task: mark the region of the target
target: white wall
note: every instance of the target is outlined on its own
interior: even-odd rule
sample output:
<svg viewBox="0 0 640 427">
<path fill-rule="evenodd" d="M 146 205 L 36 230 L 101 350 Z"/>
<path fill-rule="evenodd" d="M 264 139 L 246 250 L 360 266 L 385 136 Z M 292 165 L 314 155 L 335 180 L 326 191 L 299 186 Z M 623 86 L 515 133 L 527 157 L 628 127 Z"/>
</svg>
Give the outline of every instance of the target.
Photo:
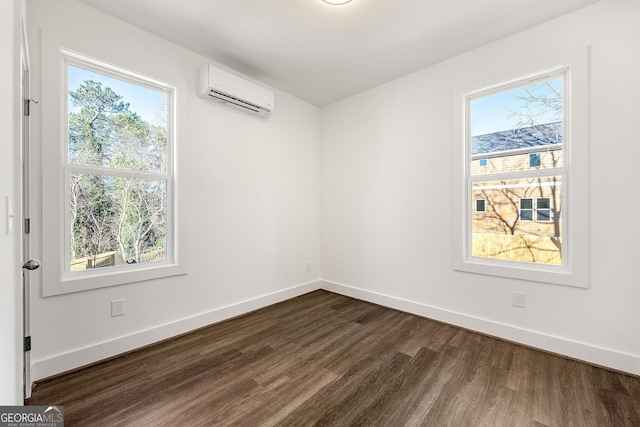
<svg viewBox="0 0 640 427">
<path fill-rule="evenodd" d="M 637 195 L 637 167 L 640 151 L 637 123 L 640 112 L 640 3 L 635 0 L 607 0 L 477 49 L 327 107 L 322 110 L 322 139 L 321 182 L 323 287 L 431 317 L 640 375 L 640 262 L 640 229 L 633 213 L 640 210 L 640 199 Z M 452 270 L 452 143 L 452 87 L 499 70 L 591 44 L 591 68 L 590 175 L 590 289 L 582 289 L 457 272 Z M 512 307 L 511 291 L 526 292 L 526 309 Z"/>
<path fill-rule="evenodd" d="M 136 56 L 190 80 L 188 148 L 190 273 L 184 276 L 53 297 L 42 298 L 35 273 L 32 296 L 33 378 L 41 378 L 319 287 L 320 260 L 324 287 L 640 375 L 640 324 L 637 244 L 640 234 L 632 215 L 640 206 L 633 194 L 634 168 L 640 147 L 633 125 L 639 116 L 640 74 L 640 5 L 633 0 L 609 0 L 475 50 L 322 109 L 316 108 L 277 90 L 275 114 L 267 121 L 261 121 L 201 100 L 195 93 L 196 69 L 209 60 L 71 0 L 51 2 L 29 1 L 34 97 L 41 96 L 39 69 L 41 29 L 92 39 L 125 58 Z M 592 46 L 591 161 L 590 183 L 591 193 L 591 288 L 582 289 L 453 272 L 451 265 L 452 241 L 451 147 L 452 141 L 451 86 L 514 64 L 585 45 Z M 42 205 L 37 190 L 34 202 L 34 257 L 38 255 Z M 40 111 L 34 111 L 34 162 L 39 165 Z M 126 316 L 110 318 L 110 300 L 126 298 Z M 526 292 L 527 309 L 511 307 L 512 290 Z M 306 260 L 312 261 L 312 272 L 306 272 Z"/>
<path fill-rule="evenodd" d="M 320 153 L 319 138 L 320 112 L 318 108 L 276 90 L 276 109 L 267 121 L 224 108 L 197 97 L 197 68 L 210 60 L 131 26 L 75 1 L 61 0 L 54 2 L 28 1 L 33 63 L 33 97 L 41 97 L 41 34 L 57 33 L 80 38 L 125 59 L 133 58 L 189 81 L 188 106 L 188 124 L 187 141 L 188 169 L 180 172 L 188 174 L 189 275 L 51 297 L 42 298 L 39 283 L 34 283 L 32 297 L 33 377 L 39 379 L 247 311 L 318 288 L 320 273 L 319 165 Z M 34 118 L 34 164 L 45 161 L 40 155 L 42 111 L 36 111 Z M 110 318 L 110 300 L 125 298 L 126 315 Z M 40 215 L 34 215 L 34 257 L 41 246 Z M 36 187 L 33 211 L 44 210 Z M 34 186 L 41 182 L 42 176 L 35 176 Z M 311 261 L 312 271 L 306 271 L 307 261 Z"/>
<path fill-rule="evenodd" d="M 5 197 L 10 196 L 13 213 L 20 218 L 19 180 L 15 177 L 19 176 L 20 100 L 19 92 L 21 67 L 20 58 L 20 35 L 21 29 L 20 6 L 18 0 L 0 1 L 0 79 L 0 155 L 0 344 L 0 405 L 21 405 L 23 396 L 22 385 L 22 313 L 21 278 L 19 242 L 21 230 L 19 219 L 13 220 L 11 232 L 7 233 L 6 223 L 7 219 Z"/>
</svg>

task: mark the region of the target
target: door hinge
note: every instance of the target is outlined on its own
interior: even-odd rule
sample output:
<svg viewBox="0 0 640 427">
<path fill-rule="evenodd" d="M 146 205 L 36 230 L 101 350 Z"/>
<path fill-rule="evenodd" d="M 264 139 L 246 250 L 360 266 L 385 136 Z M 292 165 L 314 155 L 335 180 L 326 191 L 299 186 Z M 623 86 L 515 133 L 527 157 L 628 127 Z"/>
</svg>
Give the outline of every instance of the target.
<svg viewBox="0 0 640 427">
<path fill-rule="evenodd" d="M 24 221 L 24 232 L 25 234 L 29 234 L 30 232 L 30 218 L 25 218 Z"/>
<path fill-rule="evenodd" d="M 24 115 L 26 116 L 30 116 L 30 107 L 33 102 L 33 104 L 37 104 L 40 103 L 32 98 L 28 98 L 30 99 L 24 99 Z"/>
<path fill-rule="evenodd" d="M 26 352 L 31 350 L 31 336 L 28 336 L 24 338 L 24 351 Z"/>
</svg>

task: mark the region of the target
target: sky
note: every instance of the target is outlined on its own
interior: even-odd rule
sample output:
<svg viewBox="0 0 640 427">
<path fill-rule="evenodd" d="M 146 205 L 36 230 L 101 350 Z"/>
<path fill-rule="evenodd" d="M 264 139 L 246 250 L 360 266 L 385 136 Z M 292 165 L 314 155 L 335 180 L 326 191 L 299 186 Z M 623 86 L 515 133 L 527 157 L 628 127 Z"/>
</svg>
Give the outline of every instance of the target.
<svg viewBox="0 0 640 427">
<path fill-rule="evenodd" d="M 471 136 L 476 136 L 518 128 L 518 124 L 520 117 L 513 115 L 512 111 L 521 111 L 525 102 L 517 97 L 524 95 L 524 88 L 528 89 L 534 93 L 539 94 L 551 94 L 552 92 L 548 86 L 538 83 L 477 99 L 471 100 Z M 546 112 L 539 108 L 534 112 L 541 114 L 538 120 L 540 124 L 558 121 L 563 119 L 552 112 L 548 111 Z M 547 81 L 556 90 L 562 93 L 562 77 L 558 77 Z"/>
<path fill-rule="evenodd" d="M 76 91 L 82 83 L 87 80 L 91 80 L 102 83 L 103 86 L 111 88 L 116 93 L 122 96 L 124 101 L 130 104 L 130 110 L 138 114 L 144 120 L 152 124 L 166 126 L 166 114 L 162 117 L 163 106 L 167 104 L 167 92 L 157 91 L 144 87 L 107 76 L 71 65 L 68 65 L 68 91 Z M 73 106 L 69 102 L 69 109 L 73 112 Z"/>
<path fill-rule="evenodd" d="M 167 101 L 167 94 L 161 91 L 157 91 L 74 66 L 69 64 L 68 71 L 68 91 L 75 91 L 85 80 L 93 80 L 101 83 L 123 97 L 123 101 L 130 103 L 130 109 L 138 114 L 146 121 L 153 124 L 166 126 L 166 116 L 162 117 L 162 107 Z M 525 102 L 517 97 L 525 92 L 523 87 L 471 100 L 471 136 L 482 135 L 517 128 L 520 118 L 512 113 L 521 109 Z M 541 115 L 539 119 L 540 124 L 558 121 L 562 118 L 537 110 Z M 542 94 L 551 92 L 548 87 L 538 83 L 525 87 L 534 92 Z M 548 81 L 553 88 L 562 92 L 562 77 L 558 77 Z M 68 109 L 73 109 L 71 104 Z"/>
</svg>

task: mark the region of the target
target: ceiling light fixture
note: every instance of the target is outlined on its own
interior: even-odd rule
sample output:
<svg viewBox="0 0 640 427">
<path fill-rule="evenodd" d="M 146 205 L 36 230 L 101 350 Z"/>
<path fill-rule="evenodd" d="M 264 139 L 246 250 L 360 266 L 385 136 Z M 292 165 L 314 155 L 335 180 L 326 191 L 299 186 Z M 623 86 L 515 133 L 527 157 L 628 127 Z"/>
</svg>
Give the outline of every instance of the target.
<svg viewBox="0 0 640 427">
<path fill-rule="evenodd" d="M 326 3 L 333 5 L 340 5 L 345 4 L 351 1 L 352 0 L 322 0 Z"/>
</svg>

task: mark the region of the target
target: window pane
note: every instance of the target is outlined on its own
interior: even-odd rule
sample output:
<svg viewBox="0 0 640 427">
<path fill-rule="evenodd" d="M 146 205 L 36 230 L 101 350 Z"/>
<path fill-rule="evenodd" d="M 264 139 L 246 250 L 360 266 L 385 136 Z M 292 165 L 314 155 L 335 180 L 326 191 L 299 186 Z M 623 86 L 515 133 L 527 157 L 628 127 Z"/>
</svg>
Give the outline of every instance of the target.
<svg viewBox="0 0 640 427">
<path fill-rule="evenodd" d="M 520 214 L 520 220 L 523 221 L 532 221 L 533 219 L 533 210 L 531 209 L 521 209 Z"/>
<path fill-rule="evenodd" d="M 536 221 L 542 222 L 546 222 L 551 220 L 551 213 L 550 209 L 537 209 Z"/>
<path fill-rule="evenodd" d="M 537 208 L 538 209 L 549 209 L 550 207 L 550 199 L 548 198 L 538 198 L 536 202 Z"/>
<path fill-rule="evenodd" d="M 551 176 L 547 177 L 496 181 L 474 182 L 472 188 L 472 199 L 485 199 L 486 212 L 474 212 L 472 216 L 472 256 L 476 257 L 548 264 L 562 264 L 562 258 L 562 208 L 561 204 L 562 188 L 560 177 Z M 534 221 L 534 209 L 533 198 L 538 195 L 545 196 L 536 199 L 544 204 L 548 200 L 549 209 L 538 211 L 538 218 L 547 218 L 540 223 Z"/>
<path fill-rule="evenodd" d="M 540 167 L 541 165 L 541 153 L 537 152 L 535 153 L 530 153 L 529 156 L 529 167 L 533 168 L 536 167 Z"/>
<path fill-rule="evenodd" d="M 69 163 L 82 165 L 161 172 L 166 172 L 168 152 L 168 131 L 167 118 L 168 93 L 128 82 L 75 66 L 68 65 L 68 149 Z"/>
<path fill-rule="evenodd" d="M 487 165 L 481 168 L 479 163 L 471 162 L 471 175 L 529 170 L 530 166 L 545 169 L 562 167 L 563 94 L 563 77 L 552 79 L 491 95 L 471 100 L 470 105 L 471 139 L 471 159 L 487 159 Z M 536 153 L 530 158 L 531 152 Z"/>
<path fill-rule="evenodd" d="M 481 200 L 476 200 L 476 211 L 480 212 L 484 212 L 486 208 L 485 207 L 485 200 L 479 199 Z"/>
<path fill-rule="evenodd" d="M 167 185 L 165 181 L 82 174 L 71 174 L 70 195 L 71 255 L 70 267 L 71 271 L 156 261 L 167 259 Z"/>
</svg>

